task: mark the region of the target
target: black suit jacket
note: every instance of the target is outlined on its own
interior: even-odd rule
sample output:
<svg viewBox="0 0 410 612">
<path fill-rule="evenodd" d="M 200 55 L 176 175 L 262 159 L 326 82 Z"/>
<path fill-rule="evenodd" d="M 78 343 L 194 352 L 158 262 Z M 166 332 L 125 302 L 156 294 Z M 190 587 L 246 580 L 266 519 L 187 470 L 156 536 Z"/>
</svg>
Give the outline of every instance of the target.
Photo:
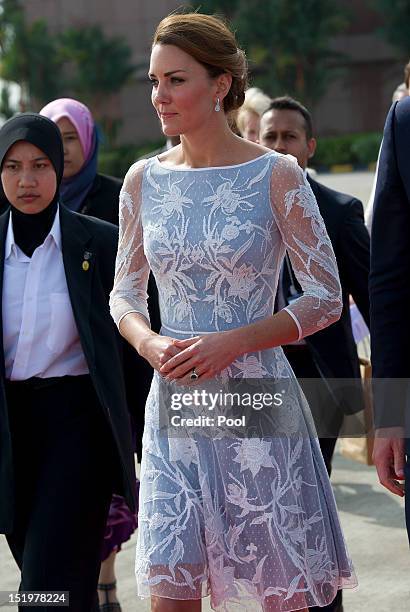
<svg viewBox="0 0 410 612">
<path fill-rule="evenodd" d="M 132 418 L 133 430 L 135 435 L 134 446 L 137 455 L 141 460 L 142 448 L 142 439 L 144 424 L 144 408 L 152 380 L 153 370 L 148 362 L 140 356 L 125 340 L 123 346 L 126 390 L 129 410 Z M 90 215 L 118 226 L 119 218 L 119 197 L 122 185 L 122 180 L 98 173 L 95 178 L 91 189 L 84 201 L 79 212 L 86 215 Z M 148 288 L 148 306 L 152 328 L 155 332 L 159 332 L 161 326 L 160 319 L 157 288 L 152 274 L 150 274 Z"/>
<path fill-rule="evenodd" d="M 121 479 L 115 491 L 124 496 L 131 509 L 135 509 L 135 474 L 130 425 L 123 374 L 121 338 L 110 314 L 108 301 L 113 282 L 118 236 L 117 228 L 108 223 L 72 212 L 60 205 L 60 215 L 63 259 L 67 283 L 73 312 L 85 357 L 95 389 L 114 438 L 121 466 Z M 13 513 L 13 481 L 12 454 L 5 389 L 5 375 L 3 345 L 1 341 L 0 350 L 0 532 L 9 532 Z M 6 211 L 0 218 L 0 297 L 3 289 L 4 255 L 5 241 L 10 213 Z M 85 271 L 82 267 L 85 251 L 91 253 L 89 270 Z M 0 336 L 2 339 L 2 317 L 0 300 Z"/>
<path fill-rule="evenodd" d="M 122 185 L 122 180 L 106 175 L 100 174 L 96 174 L 93 184 L 82 204 L 79 212 L 88 215 L 93 216 L 118 226 L 119 208 L 119 195 Z"/>
<path fill-rule="evenodd" d="M 403 424 L 403 420 L 409 401 L 410 360 L 409 356 L 410 340 L 410 167 L 409 158 L 410 136 L 410 98 L 406 98 L 401 101 L 394 103 L 387 116 L 379 162 L 373 215 L 370 284 L 372 356 L 375 398 L 375 414 L 376 426 L 391 426 Z"/>
<path fill-rule="evenodd" d="M 308 177 L 309 182 L 316 199 L 334 250 L 338 266 L 342 290 L 343 307 L 340 319 L 325 329 L 305 338 L 313 360 L 324 378 L 329 379 L 360 379 L 360 369 L 356 346 L 352 330 L 348 295 L 352 295 L 365 321 L 369 326 L 369 303 L 368 280 L 370 261 L 370 241 L 369 234 L 364 224 L 363 206 L 359 200 L 331 189 Z M 337 396 L 337 402 L 347 414 L 363 409 L 363 399 L 361 389 L 359 385 Z M 283 288 L 285 299 L 289 298 L 289 277 L 284 273 Z M 300 285 L 296 287 L 301 292 Z"/>
</svg>

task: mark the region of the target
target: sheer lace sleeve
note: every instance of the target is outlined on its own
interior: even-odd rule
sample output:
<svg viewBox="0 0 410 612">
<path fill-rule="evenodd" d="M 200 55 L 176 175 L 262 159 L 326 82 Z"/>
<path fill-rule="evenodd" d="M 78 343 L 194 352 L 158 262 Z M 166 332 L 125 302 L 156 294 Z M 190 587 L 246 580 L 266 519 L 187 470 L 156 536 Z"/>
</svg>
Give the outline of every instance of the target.
<svg viewBox="0 0 410 612">
<path fill-rule="evenodd" d="M 310 186 L 296 162 L 288 157 L 280 157 L 273 167 L 271 182 L 271 200 L 273 213 L 291 261 L 294 272 L 303 290 L 303 294 L 286 307 L 286 311 L 292 316 L 299 330 L 299 339 L 312 334 L 340 319 L 342 306 L 341 289 L 335 255 L 316 201 Z"/>
<path fill-rule="evenodd" d="M 149 321 L 147 302 L 147 289 L 149 273 L 149 266 L 144 253 L 143 242 L 143 232 L 141 220 L 141 202 L 143 169 L 147 160 L 143 160 L 132 165 L 125 178 L 120 195 L 119 220 L 119 239 L 114 284 L 110 297 L 110 308 L 112 316 L 118 327 L 124 315 L 133 312 L 141 313 Z"/>
</svg>

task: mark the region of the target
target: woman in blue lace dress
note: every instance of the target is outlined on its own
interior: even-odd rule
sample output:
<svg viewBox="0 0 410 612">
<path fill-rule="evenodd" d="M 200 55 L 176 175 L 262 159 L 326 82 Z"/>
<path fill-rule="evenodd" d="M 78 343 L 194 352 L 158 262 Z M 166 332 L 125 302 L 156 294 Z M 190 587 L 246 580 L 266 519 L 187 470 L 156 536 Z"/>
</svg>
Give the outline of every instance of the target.
<svg viewBox="0 0 410 612">
<path fill-rule="evenodd" d="M 357 584 L 339 524 L 336 506 L 308 408 L 280 346 L 313 333 L 339 319 L 341 308 L 340 286 L 333 251 L 313 195 L 296 162 L 234 135 L 229 126 L 229 114 L 243 103 L 246 80 L 246 59 L 228 28 L 217 18 L 199 14 L 167 16 L 158 26 L 153 43 L 149 77 L 152 82 L 152 100 L 166 136 L 181 134 L 181 144 L 158 157 L 135 163 L 128 172 L 121 195 L 120 238 L 114 287 L 111 296 L 111 312 L 122 334 L 156 370 L 147 403 L 143 447 L 136 570 L 139 596 L 151 598 L 152 611 L 199 612 L 203 596 L 210 595 L 212 609 L 275 612 L 305 611 L 309 606 L 329 604 L 339 589 Z M 173 437 L 160 427 L 167 389 L 245 378 L 286 381 L 287 392 L 281 410 L 275 413 L 275 430 L 266 436 L 202 435 L 186 426 L 183 436 Z M 304 294 L 277 314 L 272 315 L 278 277 L 286 249 Z M 150 330 L 146 288 L 150 268 L 154 274 L 159 291 L 162 327 L 159 336 Z"/>
</svg>

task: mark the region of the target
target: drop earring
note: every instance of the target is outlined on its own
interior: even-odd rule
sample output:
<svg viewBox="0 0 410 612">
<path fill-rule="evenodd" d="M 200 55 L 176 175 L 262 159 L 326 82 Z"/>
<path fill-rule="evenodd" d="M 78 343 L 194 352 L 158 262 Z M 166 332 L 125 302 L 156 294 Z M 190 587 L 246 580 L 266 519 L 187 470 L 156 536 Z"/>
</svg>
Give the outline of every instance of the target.
<svg viewBox="0 0 410 612">
<path fill-rule="evenodd" d="M 216 100 L 215 107 L 216 108 L 214 108 L 216 112 L 219 112 L 221 109 L 219 96 Z"/>
</svg>

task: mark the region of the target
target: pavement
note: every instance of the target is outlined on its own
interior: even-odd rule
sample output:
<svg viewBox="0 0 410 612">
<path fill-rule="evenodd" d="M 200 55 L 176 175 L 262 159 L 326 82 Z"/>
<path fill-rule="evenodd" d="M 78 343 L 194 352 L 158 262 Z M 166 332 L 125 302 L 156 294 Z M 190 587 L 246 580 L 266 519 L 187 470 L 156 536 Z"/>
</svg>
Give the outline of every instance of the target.
<svg viewBox="0 0 410 612">
<path fill-rule="evenodd" d="M 315 177 L 318 181 L 331 188 L 357 197 L 363 204 L 364 208 L 366 208 L 373 183 L 374 173 L 370 172 L 351 172 L 353 173 L 319 174 Z"/>
<path fill-rule="evenodd" d="M 404 500 L 392 495 L 379 484 L 374 467 L 367 466 L 342 457 L 336 448 L 332 478 L 333 487 L 345 537 L 358 577 L 359 585 L 356 589 L 344 591 L 344 612 L 410 612 L 409 548 L 404 520 Z M 136 533 L 125 545 L 116 560 L 116 570 L 118 582 L 118 595 L 124 612 L 146 612 L 150 610 L 149 602 L 138 600 L 135 590 L 134 565 Z M 317 179 L 330 187 L 356 196 L 366 205 L 374 176 L 369 172 L 354 173 L 319 175 Z M 17 590 L 19 581 L 18 570 L 9 552 L 4 536 L 0 536 L 0 590 Z M 203 602 L 203 612 L 211 611 L 208 598 Z"/>
</svg>

